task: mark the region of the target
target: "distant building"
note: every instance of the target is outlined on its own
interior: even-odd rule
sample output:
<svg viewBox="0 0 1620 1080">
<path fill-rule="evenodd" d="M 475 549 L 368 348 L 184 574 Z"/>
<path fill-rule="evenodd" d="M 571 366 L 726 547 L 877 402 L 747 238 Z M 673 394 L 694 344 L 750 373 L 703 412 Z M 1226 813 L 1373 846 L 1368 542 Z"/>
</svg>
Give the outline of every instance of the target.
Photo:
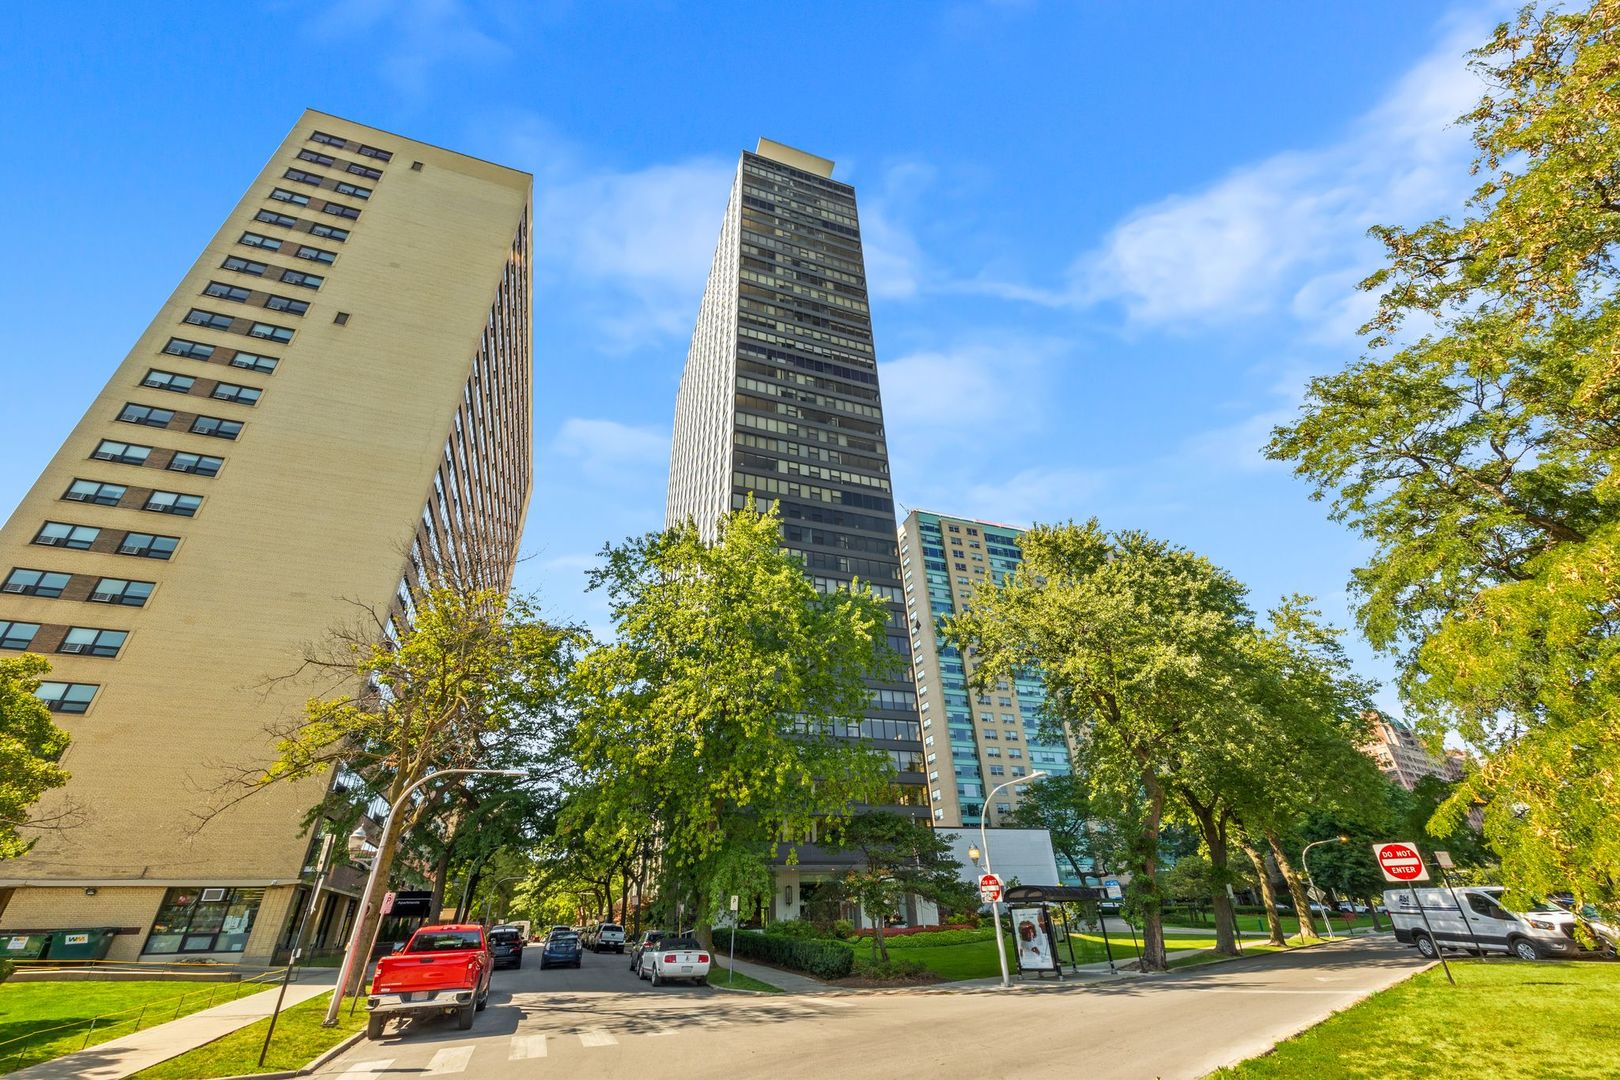
<svg viewBox="0 0 1620 1080">
<path fill-rule="evenodd" d="M 1413 790 L 1420 779 L 1427 776 L 1436 776 L 1448 781 L 1459 780 L 1463 774 L 1463 754 L 1449 750 L 1444 757 L 1438 758 L 1431 754 L 1411 729 L 1398 721 L 1381 714 L 1374 714 L 1370 718 L 1374 739 L 1361 747 L 1384 773 L 1407 790 Z"/>
<path fill-rule="evenodd" d="M 1064 742 L 1042 738 L 1038 713 L 1046 697 L 1040 676 L 1031 672 L 979 692 L 969 691 L 964 657 L 939 636 L 939 618 L 964 611 L 976 591 L 1002 579 L 1021 563 L 1020 530 L 1010 526 L 913 510 L 900 528 L 900 552 L 909 634 L 923 735 L 923 749 L 931 816 L 937 828 L 1004 824 L 1018 803 L 1017 786 L 988 797 L 996 786 L 1038 770 L 1057 776 L 1072 772 L 1070 749 Z"/>
</svg>

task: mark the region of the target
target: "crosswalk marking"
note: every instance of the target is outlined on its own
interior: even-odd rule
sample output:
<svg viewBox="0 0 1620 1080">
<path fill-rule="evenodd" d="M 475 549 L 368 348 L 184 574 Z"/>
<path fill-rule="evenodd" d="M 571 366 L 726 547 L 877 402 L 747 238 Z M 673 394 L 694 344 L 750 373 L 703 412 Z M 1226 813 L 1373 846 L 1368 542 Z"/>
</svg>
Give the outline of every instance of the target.
<svg viewBox="0 0 1620 1080">
<path fill-rule="evenodd" d="M 618 1041 L 616 1037 L 602 1029 L 598 1028 L 581 1032 L 579 1037 L 583 1046 L 590 1048 L 616 1045 Z"/>
<path fill-rule="evenodd" d="M 533 1035 L 513 1035 L 509 1060 L 518 1060 L 543 1058 L 547 1056 L 547 1048 L 546 1037 L 543 1033 Z"/>
<path fill-rule="evenodd" d="M 438 1051 L 429 1062 L 427 1075 L 440 1075 L 464 1072 L 476 1047 L 469 1045 L 464 1046 L 447 1047 Z"/>
<path fill-rule="evenodd" d="M 387 1070 L 392 1066 L 394 1059 L 383 1059 L 356 1063 L 350 1066 L 342 1075 L 346 1077 L 363 1077 Z"/>
<path fill-rule="evenodd" d="M 649 1037 L 672 1036 L 676 1034 L 676 1032 L 672 1030 L 654 1030 L 644 1033 Z"/>
<path fill-rule="evenodd" d="M 829 997 L 820 998 L 818 1003 L 828 1007 L 837 1008 L 849 1008 L 856 1007 L 856 1002 Z"/>
</svg>

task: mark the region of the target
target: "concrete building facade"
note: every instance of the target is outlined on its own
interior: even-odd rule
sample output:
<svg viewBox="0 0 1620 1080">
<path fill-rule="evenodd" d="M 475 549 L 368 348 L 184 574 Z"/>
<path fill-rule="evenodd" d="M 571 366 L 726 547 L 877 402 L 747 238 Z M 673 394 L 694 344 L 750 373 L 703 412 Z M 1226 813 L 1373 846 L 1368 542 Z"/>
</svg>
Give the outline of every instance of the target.
<svg viewBox="0 0 1620 1080">
<path fill-rule="evenodd" d="M 818 589 L 833 591 L 858 579 L 887 600 L 891 613 L 889 643 L 910 663 L 895 535 L 895 515 L 855 192 L 832 177 L 834 162 L 762 138 L 755 152 L 741 155 L 677 397 L 666 518 L 671 526 L 691 519 L 711 537 L 721 515 L 754 499 L 761 508 L 780 503 L 785 547 L 801 555 Z M 896 767 L 896 799 L 919 816 L 926 814 L 915 693 L 904 672 L 892 681 L 872 682 L 867 715 L 846 733 L 888 753 Z M 779 875 L 773 917 L 796 918 L 807 896 L 839 864 L 829 854 L 801 849 L 799 866 Z"/>
<path fill-rule="evenodd" d="M 1021 563 L 1020 530 L 1010 526 L 916 510 L 909 513 L 900 529 L 900 551 L 908 629 L 921 722 L 930 814 L 937 828 L 1003 826 L 1018 803 L 1018 787 L 1005 789 L 986 805 L 991 790 L 1003 783 L 1039 770 L 1055 776 L 1072 772 L 1071 750 L 1067 743 L 1042 737 L 1038 713 L 1046 695 L 1038 674 L 1027 673 L 981 693 L 968 688 L 965 659 L 940 636 L 940 620 L 968 608 L 976 591 L 1007 576 Z"/>
<path fill-rule="evenodd" d="M 299 714 L 303 698 L 266 681 L 295 668 L 302 648 L 355 616 L 356 604 L 385 614 L 384 636 L 411 613 L 410 583 L 442 566 L 463 573 L 478 564 L 497 587 L 509 582 L 531 487 L 530 175 L 310 110 L 277 148 L 0 531 L 0 647 L 45 653 L 54 668 L 39 692 L 73 740 L 62 761 L 73 779 L 38 805 L 41 816 L 67 812 L 73 827 L 45 832 L 27 856 L 0 864 L 0 938 L 8 931 L 115 926 L 114 958 L 269 960 L 284 947 L 313 870 L 314 840 L 302 819 L 326 794 L 323 780 L 273 786 L 229 806 L 227 781 L 274 758 L 272 728 Z M 341 879 L 318 913 L 317 940 L 339 940 L 356 881 Z"/>
<path fill-rule="evenodd" d="M 1424 776 L 1434 776 L 1449 781 L 1456 781 L 1463 776 L 1462 755 L 1457 751 L 1448 752 L 1442 759 L 1433 756 L 1409 727 L 1379 712 L 1369 717 L 1373 738 L 1362 747 L 1363 752 L 1372 758 L 1384 774 L 1410 792 Z"/>
</svg>

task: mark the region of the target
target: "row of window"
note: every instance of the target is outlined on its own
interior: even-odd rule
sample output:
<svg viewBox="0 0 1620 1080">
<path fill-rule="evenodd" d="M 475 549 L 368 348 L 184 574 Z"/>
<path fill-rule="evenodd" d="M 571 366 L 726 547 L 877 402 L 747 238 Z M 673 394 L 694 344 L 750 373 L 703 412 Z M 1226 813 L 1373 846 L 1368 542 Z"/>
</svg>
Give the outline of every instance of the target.
<svg viewBox="0 0 1620 1080">
<path fill-rule="evenodd" d="M 132 403 L 127 403 L 117 418 L 121 422 L 164 428 L 171 424 L 176 415 L 174 410 Z M 216 417 L 196 416 L 188 430 L 193 433 L 232 440 L 238 438 L 243 426 L 243 422 Z"/>
<path fill-rule="evenodd" d="M 343 149 L 347 148 L 347 140 L 315 129 L 309 137 L 310 140 L 324 145 L 328 145 Z M 385 162 L 391 161 L 392 153 L 360 143 L 354 151 L 361 155 Z"/>
<path fill-rule="evenodd" d="M 71 580 L 71 574 L 15 567 L 0 587 L 0 592 L 54 599 L 61 597 Z M 143 607 L 155 587 L 155 582 L 101 577 L 91 591 L 87 601 L 137 607 Z"/>
<path fill-rule="evenodd" d="M 153 447 L 110 440 L 102 440 L 92 455 L 94 459 L 118 463 L 144 466 L 153 451 Z M 223 458 L 186 452 L 176 452 L 166 466 L 166 470 L 212 477 L 216 476 L 223 464 Z"/>
<path fill-rule="evenodd" d="M 281 252 L 284 246 L 282 241 L 253 231 L 244 231 L 238 242 L 242 245 L 272 252 Z M 326 264 L 335 263 L 336 253 L 331 251 L 307 245 L 300 244 L 293 249 L 292 254 L 296 257 Z M 349 238 L 349 231 L 342 229 L 316 224 L 309 229 L 312 235 L 336 240 L 341 243 Z"/>
<path fill-rule="evenodd" d="M 276 279 L 284 283 L 313 289 L 317 289 L 325 282 L 323 277 L 308 273 L 271 267 L 269 264 L 232 255 L 226 257 L 221 266 L 225 269 L 253 276 L 264 276 L 274 268 L 280 276 Z"/>
<path fill-rule="evenodd" d="M 128 491 L 125 485 L 76 478 L 61 498 L 65 500 L 90 503 L 106 506 L 116 506 Z M 201 504 L 202 497 L 194 495 L 158 490 L 150 493 L 142 508 L 149 511 L 174 514 L 187 517 L 194 516 Z"/>
<path fill-rule="evenodd" d="M 170 338 L 163 351 L 167 354 L 208 362 L 217 352 L 216 346 L 180 338 Z M 266 374 L 273 373 L 279 363 L 279 358 L 236 350 L 227 362 L 231 366 Z"/>
<path fill-rule="evenodd" d="M 216 330 L 227 331 L 231 330 L 235 321 L 233 317 L 218 313 L 194 308 L 189 310 L 184 319 L 186 323 Z M 291 328 L 255 321 L 251 321 L 245 333 L 251 337 L 283 343 L 292 341 L 295 331 Z"/>
<path fill-rule="evenodd" d="M 156 369 L 150 369 L 140 385 L 180 393 L 189 393 L 194 387 L 197 380 L 192 376 Z M 213 399 L 251 406 L 256 405 L 262 395 L 262 389 L 221 382 L 210 391 L 208 396 Z"/>
<path fill-rule="evenodd" d="M 89 550 L 98 539 L 102 530 L 96 527 L 51 521 L 47 521 L 32 540 L 34 544 L 78 550 Z M 166 560 L 170 558 L 180 542 L 178 537 L 166 536 L 130 531 L 123 534 L 115 548 L 118 554 Z"/>
<path fill-rule="evenodd" d="M 210 281 L 204 289 L 205 295 L 234 302 L 247 302 L 252 296 L 252 290 L 218 281 Z M 280 311 L 300 316 L 307 314 L 309 302 L 289 297 L 269 294 L 262 305 L 269 310 Z"/>
<path fill-rule="evenodd" d="M 86 627 L 70 627 L 56 651 L 60 653 L 112 658 L 117 656 L 128 636 L 128 631 Z M 0 620 L 0 649 L 29 650 L 42 624 Z"/>
</svg>

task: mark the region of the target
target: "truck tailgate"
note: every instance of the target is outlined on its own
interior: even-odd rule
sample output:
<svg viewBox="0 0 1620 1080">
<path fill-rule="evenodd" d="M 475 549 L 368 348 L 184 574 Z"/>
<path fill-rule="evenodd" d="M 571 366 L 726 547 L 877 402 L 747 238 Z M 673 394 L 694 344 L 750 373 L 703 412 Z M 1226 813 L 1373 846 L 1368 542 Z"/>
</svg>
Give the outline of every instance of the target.
<svg viewBox="0 0 1620 1080">
<path fill-rule="evenodd" d="M 429 955 L 407 953 L 382 958 L 373 985 L 373 993 L 399 993 L 422 989 L 441 989 L 473 986 L 477 979 L 476 953 L 453 953 Z"/>
</svg>

